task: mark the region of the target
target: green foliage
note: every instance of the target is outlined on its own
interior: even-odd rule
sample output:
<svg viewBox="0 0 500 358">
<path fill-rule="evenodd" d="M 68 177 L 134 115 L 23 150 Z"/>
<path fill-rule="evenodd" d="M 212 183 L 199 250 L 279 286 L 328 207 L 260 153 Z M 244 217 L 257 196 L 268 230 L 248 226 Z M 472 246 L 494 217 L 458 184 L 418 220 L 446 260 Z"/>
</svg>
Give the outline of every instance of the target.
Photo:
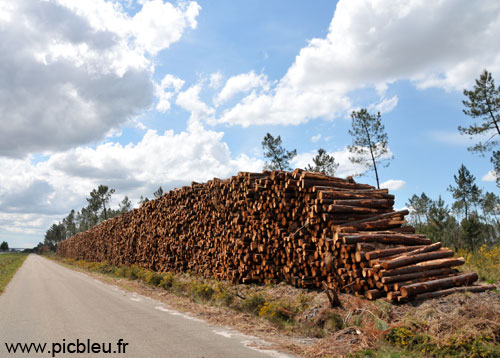
<svg viewBox="0 0 500 358">
<path fill-rule="evenodd" d="M 467 108 L 463 110 L 465 114 L 471 117 L 480 119 L 482 122 L 476 122 L 468 127 L 458 127 L 459 133 L 471 136 L 481 134 L 487 134 L 492 137 L 484 143 L 480 142 L 476 145 L 468 149 L 471 151 L 478 152 L 482 154 L 499 146 L 499 139 L 490 140 L 500 134 L 499 124 L 500 120 L 500 87 L 495 88 L 494 80 L 488 71 L 484 70 L 478 79 L 475 80 L 475 84 L 473 90 L 464 90 L 464 95 L 469 99 L 463 101 L 463 105 Z"/>
<path fill-rule="evenodd" d="M 417 352 L 425 356 L 444 358 L 450 357 L 477 358 L 482 358 L 487 357 L 492 358 L 496 358 L 500 357 L 500 345 L 496 344 L 489 338 L 485 337 L 471 338 L 463 341 L 455 339 L 445 343 L 434 342 L 430 336 L 416 332 L 413 329 L 405 327 L 399 327 L 391 329 L 385 337 L 385 341 L 391 345 L 403 348 L 407 351 L 412 352 Z"/>
<path fill-rule="evenodd" d="M 267 133 L 262 142 L 262 146 L 264 151 L 264 156 L 271 161 L 266 163 L 264 169 L 275 170 L 290 170 L 290 162 L 297 154 L 296 150 L 288 151 L 282 146 L 282 140 L 280 136 L 275 138 L 269 133 Z"/>
<path fill-rule="evenodd" d="M 457 254 L 466 258 L 466 264 L 464 269 L 467 271 L 473 271 L 477 272 L 480 280 L 485 281 L 492 284 L 500 281 L 500 244 L 492 247 L 483 244 L 479 250 L 472 251 L 460 250 Z"/>
<path fill-rule="evenodd" d="M 51 250 L 54 250 L 57 244 L 62 241 L 66 239 L 66 228 L 64 224 L 63 223 L 59 223 L 57 224 L 53 224 L 46 232 L 44 239 L 44 244 L 50 247 Z"/>
<path fill-rule="evenodd" d="M 210 285 L 206 283 L 196 283 L 198 284 L 193 284 L 191 287 L 191 295 L 193 299 L 198 300 L 204 301 L 208 301 L 212 300 L 213 295 L 214 296 L 215 292 L 214 288 Z"/>
<path fill-rule="evenodd" d="M 261 294 L 255 293 L 241 301 L 240 307 L 242 311 L 258 315 L 260 311 L 266 302 L 266 297 Z"/>
<path fill-rule="evenodd" d="M 9 246 L 7 242 L 5 241 L 3 241 L 0 245 L 0 250 L 5 251 L 7 251 L 9 248 Z"/>
<path fill-rule="evenodd" d="M 119 205 L 118 214 L 122 214 L 127 212 L 131 210 L 132 206 L 132 202 L 129 200 L 128 196 L 125 196 L 123 200 L 121 201 Z"/>
<path fill-rule="evenodd" d="M 24 262 L 28 255 L 19 253 L 5 253 L 0 255 L 0 295 L 8 283 L 14 275 Z"/>
<path fill-rule="evenodd" d="M 98 189 L 93 189 L 90 193 L 90 198 L 87 198 L 88 203 L 90 208 L 95 214 L 99 216 L 98 212 L 102 212 L 100 215 L 104 221 L 109 218 L 106 206 L 109 202 L 113 193 L 115 192 L 115 189 L 109 189 L 108 186 L 103 185 L 99 185 Z"/>
<path fill-rule="evenodd" d="M 477 152 L 484 156 L 486 152 L 492 152 L 492 156 L 489 160 L 493 163 L 495 172 L 497 175 L 497 185 L 500 185 L 500 151 L 498 150 L 500 142 L 500 86 L 496 89 L 494 80 L 489 72 L 485 69 L 475 83 L 473 90 L 464 90 L 464 94 L 468 99 L 463 101 L 465 107 L 464 113 L 475 119 L 480 120 L 467 127 L 463 127 L 459 126 L 458 129 L 461 134 L 469 135 L 471 138 L 476 135 L 488 136 L 488 139 L 484 142 L 480 142 L 473 146 L 468 148 L 470 151 Z"/>
<path fill-rule="evenodd" d="M 415 194 L 411 197 L 406 205 L 410 210 L 410 219 L 413 225 L 419 226 L 427 222 L 427 214 L 432 203 L 432 201 L 424 192 L 419 196 Z"/>
<path fill-rule="evenodd" d="M 334 157 L 329 155 L 324 149 L 320 148 L 317 155 L 313 159 L 313 165 L 308 164 L 306 170 L 314 172 L 321 172 L 325 174 L 330 176 L 334 176 L 339 164 L 336 162 Z"/>
<path fill-rule="evenodd" d="M 161 197 L 163 194 L 164 193 L 162 188 L 160 185 L 159 187 L 154 193 L 154 197 L 157 198 Z"/>
<path fill-rule="evenodd" d="M 465 212 L 465 219 L 468 219 L 469 213 L 472 206 L 476 208 L 480 201 L 482 193 L 481 189 L 475 184 L 475 176 L 471 174 L 469 170 L 462 164 L 458 171 L 458 175 L 454 175 L 456 186 L 450 185 L 448 189 L 456 200 L 452 207 L 459 212 Z"/>
<path fill-rule="evenodd" d="M 352 163 L 356 164 L 360 164 L 368 170 L 374 170 L 378 189 L 380 187 L 377 164 L 381 162 L 388 152 L 388 137 L 382 124 L 380 112 L 376 115 L 372 115 L 365 108 L 358 111 L 353 111 L 351 115 L 352 121 L 352 129 L 349 130 L 349 134 L 353 137 L 352 145 L 348 146 L 349 153 L 355 154 L 349 158 Z M 386 162 L 385 166 L 389 165 L 389 162 Z"/>
</svg>

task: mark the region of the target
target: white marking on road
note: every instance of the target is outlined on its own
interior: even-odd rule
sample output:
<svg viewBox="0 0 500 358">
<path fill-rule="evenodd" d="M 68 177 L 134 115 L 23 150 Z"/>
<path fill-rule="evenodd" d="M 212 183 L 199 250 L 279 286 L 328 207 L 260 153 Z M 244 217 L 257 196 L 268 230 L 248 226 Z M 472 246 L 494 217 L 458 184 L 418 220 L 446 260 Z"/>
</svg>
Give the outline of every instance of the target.
<svg viewBox="0 0 500 358">
<path fill-rule="evenodd" d="M 257 342 L 248 340 L 247 341 L 243 341 L 241 342 L 245 347 L 258 352 L 267 354 L 268 355 L 272 357 L 279 358 L 290 358 L 294 356 L 274 350 L 266 349 L 261 348 L 256 346 Z M 259 340 L 258 343 L 261 344 L 266 344 L 268 345 L 270 343 L 264 342 Z"/>
<path fill-rule="evenodd" d="M 173 315 L 180 316 L 187 319 L 194 321 L 201 322 L 206 322 L 202 320 L 182 313 L 177 311 L 168 309 L 164 307 L 158 306 L 154 308 L 156 309 L 165 312 L 166 312 Z"/>
<path fill-rule="evenodd" d="M 221 331 L 213 330 L 213 333 L 223 336 L 227 338 L 231 338 L 233 334 L 227 331 L 219 330 Z"/>
<path fill-rule="evenodd" d="M 130 300 L 137 302 L 141 302 L 142 300 L 139 298 L 130 298 Z"/>
<path fill-rule="evenodd" d="M 96 279 L 93 280 L 98 283 L 103 284 L 102 282 Z"/>
</svg>

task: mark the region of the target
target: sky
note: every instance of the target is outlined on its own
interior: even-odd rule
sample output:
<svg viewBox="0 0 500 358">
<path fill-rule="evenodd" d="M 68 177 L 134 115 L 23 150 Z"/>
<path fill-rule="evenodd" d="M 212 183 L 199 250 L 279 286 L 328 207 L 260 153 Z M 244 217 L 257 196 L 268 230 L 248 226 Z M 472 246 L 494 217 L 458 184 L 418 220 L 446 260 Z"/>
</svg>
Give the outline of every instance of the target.
<svg viewBox="0 0 500 358">
<path fill-rule="evenodd" d="M 126 194 L 136 206 L 141 195 L 151 198 L 160 185 L 165 191 L 196 181 L 230 177 L 240 171 L 261 171 L 265 162 L 261 142 L 266 133 L 281 137 L 285 148 L 298 150 L 291 166 L 305 168 L 320 147 L 336 158 L 339 177 L 361 174 L 357 181 L 375 185 L 374 172 L 365 172 L 349 162 L 351 111 L 366 108 L 374 114 L 380 110 L 393 160 L 379 172 L 382 185 L 396 195 L 396 208 L 404 208 L 410 196 L 424 192 L 435 200 L 441 195 L 449 205 L 453 200 L 447 189 L 462 163 L 467 166 L 483 190 L 498 193 L 489 159 L 466 151 L 476 141 L 459 134 L 456 127 L 470 125 L 473 121 L 463 113 L 464 88 L 471 89 L 484 68 L 500 83 L 500 3 L 496 0 L 394 0 L 319 0 L 311 1 L 287 0 L 222 1 L 104 0 L 0 0 L 0 241 L 8 241 L 11 247 L 32 247 L 42 240 L 50 225 L 63 219 L 71 210 L 83 208 L 91 190 L 102 184 L 115 189 L 112 206 L 116 207 Z"/>
</svg>

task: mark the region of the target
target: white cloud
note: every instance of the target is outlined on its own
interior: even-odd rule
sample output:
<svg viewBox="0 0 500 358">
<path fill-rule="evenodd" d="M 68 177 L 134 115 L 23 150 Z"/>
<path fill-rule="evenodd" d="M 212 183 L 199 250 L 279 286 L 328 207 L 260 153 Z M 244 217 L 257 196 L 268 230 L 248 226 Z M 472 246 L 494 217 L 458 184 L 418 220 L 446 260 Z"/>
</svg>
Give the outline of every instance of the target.
<svg viewBox="0 0 500 358">
<path fill-rule="evenodd" d="M 209 86 L 210 88 L 215 89 L 219 89 L 222 84 L 224 77 L 222 73 L 221 72 L 217 72 L 210 75 Z"/>
<path fill-rule="evenodd" d="M 184 132 L 176 133 L 170 130 L 161 134 L 152 130 L 147 131 L 140 143 L 124 145 L 117 143 L 105 143 L 94 148 L 81 147 L 51 155 L 48 159 L 40 162 L 34 162 L 34 158 L 14 159 L 0 157 L 0 208 L 0 232 L 24 232 L 37 242 L 42 239 L 41 235 L 55 220 L 59 221 L 73 209 L 79 209 L 86 205 L 85 198 L 92 189 L 102 184 L 116 189 L 114 206 L 127 194 L 135 204 L 141 194 L 150 197 L 160 184 L 166 190 L 189 184 L 192 180 L 202 182 L 217 177 L 225 178 L 235 174 L 239 171 L 261 171 L 263 164 L 262 160 L 244 155 L 232 156 L 227 145 L 223 140 L 223 133 L 205 129 L 198 124 L 192 126 Z"/>
<path fill-rule="evenodd" d="M 316 134 L 318 135 L 314 135 L 311 139 L 312 142 L 314 143 L 318 142 L 321 138 L 321 134 Z"/>
<path fill-rule="evenodd" d="M 190 120 L 190 124 L 197 123 L 202 119 L 210 121 L 212 116 L 214 112 L 214 109 L 210 107 L 204 102 L 200 98 L 200 92 L 202 88 L 200 84 L 195 85 L 183 92 L 179 93 L 176 100 L 176 104 L 191 113 Z"/>
<path fill-rule="evenodd" d="M 135 15 L 132 20 L 132 24 L 136 39 L 136 44 L 141 47 L 146 51 L 154 55 L 160 51 L 170 46 L 170 44 L 178 41 L 187 27 L 194 29 L 198 26 L 196 19 L 201 8 L 196 2 L 182 3 L 180 7 L 174 7 L 171 3 L 160 0 L 152 0 L 145 2 L 140 12 Z"/>
<path fill-rule="evenodd" d="M 229 100 L 234 96 L 240 93 L 246 93 L 253 89 L 257 88 L 265 91 L 269 90 L 269 83 L 265 75 L 258 75 L 251 71 L 251 72 L 234 76 L 228 79 L 225 85 L 216 97 L 215 100 L 215 104 L 221 104 Z"/>
<path fill-rule="evenodd" d="M 171 74 L 167 74 L 162 80 L 158 86 L 156 83 L 156 95 L 158 99 L 158 102 L 156 106 L 157 110 L 164 113 L 168 111 L 171 107 L 170 100 L 184 85 L 185 81 Z M 170 89 L 170 92 L 165 90 Z"/>
<path fill-rule="evenodd" d="M 489 182 L 495 182 L 497 178 L 496 177 L 495 172 L 492 170 L 491 170 L 482 177 L 482 181 Z"/>
<path fill-rule="evenodd" d="M 0 76 L 4 79 L 0 92 L 0 155 L 17 156 L 45 150 L 61 150 L 101 139 L 111 130 L 115 129 L 149 108 L 155 95 L 155 88 L 152 79 L 154 68 L 152 55 L 178 41 L 186 28 L 194 28 L 199 10 L 197 3 L 180 3 L 177 7 L 157 0 L 146 2 L 133 17 L 127 14 L 117 2 L 98 0 L 81 1 L 65 0 L 42 1 L 18 0 L 0 8 L 0 26 Z M 159 100 L 165 102 L 168 98 L 163 97 Z"/>
<path fill-rule="evenodd" d="M 374 112 L 387 113 L 391 111 L 397 106 L 398 102 L 398 96 L 394 96 L 390 98 L 382 98 L 380 102 L 376 104 L 369 105 L 367 109 L 371 112 Z"/>
<path fill-rule="evenodd" d="M 381 189 L 382 188 L 385 188 L 391 190 L 398 190 L 403 189 L 406 183 L 404 180 L 398 180 L 390 179 L 380 184 Z"/>
<path fill-rule="evenodd" d="M 446 0 L 429 2 L 422 0 L 391 1 L 367 0 L 354 1 L 339 0 L 326 38 L 313 38 L 306 47 L 302 49 L 285 75 L 268 93 L 257 94 L 253 93 L 219 115 L 217 122 L 240 126 L 279 124 L 300 124 L 314 118 L 332 118 L 353 107 L 349 96 L 350 92 L 360 89 L 372 89 L 383 96 L 389 84 L 399 80 L 411 80 L 418 88 L 438 87 L 450 90 L 460 90 L 471 84 L 485 67 L 495 74 L 500 72 L 500 49 L 490 44 L 496 43 L 500 27 L 500 1 L 486 0 L 476 3 L 465 0 Z M 383 101 L 380 105 L 381 110 L 391 110 L 397 103 L 397 96 Z"/>
</svg>

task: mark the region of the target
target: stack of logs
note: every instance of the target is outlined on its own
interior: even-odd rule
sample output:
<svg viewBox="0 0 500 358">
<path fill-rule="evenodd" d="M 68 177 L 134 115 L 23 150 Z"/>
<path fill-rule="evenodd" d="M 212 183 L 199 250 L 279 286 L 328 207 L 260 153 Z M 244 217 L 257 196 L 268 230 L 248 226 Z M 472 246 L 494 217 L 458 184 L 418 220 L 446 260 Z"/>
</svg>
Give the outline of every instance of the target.
<svg viewBox="0 0 500 358">
<path fill-rule="evenodd" d="M 471 286 L 478 278 L 476 273 L 460 273 L 455 267 L 464 264 L 464 258 L 454 258 L 452 252 L 422 235 L 415 234 L 414 228 L 406 223 L 407 210 L 393 211 L 394 196 L 385 189 L 376 189 L 369 185 L 357 183 L 351 178 L 341 179 L 297 169 L 293 172 L 277 171 L 258 173 L 242 173 L 225 180 L 215 179 L 203 184 L 198 183 L 168 192 L 158 199 L 144 203 L 141 207 L 102 223 L 59 244 L 57 250 L 60 255 L 90 261 L 107 261 L 115 265 L 136 265 L 156 271 L 193 272 L 204 276 L 244 283 L 276 282 L 284 280 L 298 287 L 320 287 L 324 284 L 331 289 L 373 299 L 384 297 L 394 302 L 435 297 L 458 291 L 483 291 L 493 286 Z"/>
</svg>

